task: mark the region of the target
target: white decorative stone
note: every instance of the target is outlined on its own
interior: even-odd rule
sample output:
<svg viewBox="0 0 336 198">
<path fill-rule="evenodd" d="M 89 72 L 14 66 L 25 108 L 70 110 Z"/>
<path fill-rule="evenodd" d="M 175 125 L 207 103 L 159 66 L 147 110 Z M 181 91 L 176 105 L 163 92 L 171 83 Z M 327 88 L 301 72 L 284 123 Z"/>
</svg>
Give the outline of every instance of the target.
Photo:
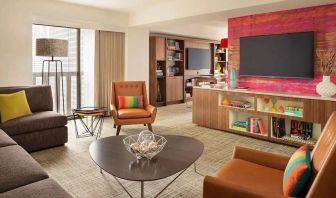
<svg viewBox="0 0 336 198">
<path fill-rule="evenodd" d="M 316 88 L 316 92 L 323 97 L 331 97 L 336 94 L 336 85 L 332 82 L 330 80 L 330 76 L 323 76 L 323 78 L 322 82 L 319 83 Z"/>
</svg>

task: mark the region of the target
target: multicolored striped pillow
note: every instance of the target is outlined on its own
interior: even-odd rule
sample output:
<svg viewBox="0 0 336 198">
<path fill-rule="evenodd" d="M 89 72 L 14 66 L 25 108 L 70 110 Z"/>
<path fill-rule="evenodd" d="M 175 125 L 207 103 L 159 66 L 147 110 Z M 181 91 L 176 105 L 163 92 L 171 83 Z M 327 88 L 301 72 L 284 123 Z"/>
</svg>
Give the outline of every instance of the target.
<svg viewBox="0 0 336 198">
<path fill-rule="evenodd" d="M 283 192 L 285 196 L 295 196 L 293 197 L 299 196 L 302 190 L 308 182 L 310 178 L 311 170 L 311 164 L 310 151 L 309 146 L 305 145 L 301 147 L 291 156 L 284 173 L 283 182 Z"/>
<path fill-rule="evenodd" d="M 118 96 L 119 108 L 119 109 L 136 108 L 143 108 L 143 96 Z"/>
</svg>

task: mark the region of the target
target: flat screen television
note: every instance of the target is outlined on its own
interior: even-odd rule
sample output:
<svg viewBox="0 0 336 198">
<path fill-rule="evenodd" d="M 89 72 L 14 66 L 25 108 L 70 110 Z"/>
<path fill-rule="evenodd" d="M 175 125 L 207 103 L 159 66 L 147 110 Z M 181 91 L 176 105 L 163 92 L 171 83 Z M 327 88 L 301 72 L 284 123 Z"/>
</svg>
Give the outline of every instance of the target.
<svg viewBox="0 0 336 198">
<path fill-rule="evenodd" d="M 253 36 L 240 38 L 240 75 L 243 76 L 276 77 L 281 78 L 314 78 L 314 32 L 301 32 L 299 33 L 292 33 L 272 35 Z"/>
<path fill-rule="evenodd" d="M 206 69 L 210 69 L 210 51 L 209 49 L 191 48 L 187 48 L 187 69 L 194 70 Z"/>
</svg>

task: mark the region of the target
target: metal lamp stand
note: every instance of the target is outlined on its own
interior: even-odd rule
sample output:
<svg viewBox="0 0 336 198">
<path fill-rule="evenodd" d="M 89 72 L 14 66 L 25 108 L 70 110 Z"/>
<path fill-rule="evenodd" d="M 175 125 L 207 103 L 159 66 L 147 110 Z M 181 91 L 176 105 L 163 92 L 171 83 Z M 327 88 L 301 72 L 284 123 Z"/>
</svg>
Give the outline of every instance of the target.
<svg viewBox="0 0 336 198">
<path fill-rule="evenodd" d="M 64 101 L 64 89 L 63 76 L 62 61 L 60 60 L 54 60 L 54 59 L 53 55 L 51 60 L 44 60 L 42 63 L 42 84 L 44 84 L 44 69 L 45 63 L 47 63 L 48 75 L 48 84 L 49 86 L 50 68 L 50 64 L 54 62 L 55 62 L 56 68 L 55 76 L 56 98 L 56 106 L 57 112 L 60 112 L 59 101 L 59 93 L 58 78 L 58 74 L 57 70 L 58 66 L 58 63 L 60 63 L 60 74 L 62 85 L 62 98 L 63 104 L 62 102 L 63 110 L 63 114 L 65 114 Z"/>
</svg>

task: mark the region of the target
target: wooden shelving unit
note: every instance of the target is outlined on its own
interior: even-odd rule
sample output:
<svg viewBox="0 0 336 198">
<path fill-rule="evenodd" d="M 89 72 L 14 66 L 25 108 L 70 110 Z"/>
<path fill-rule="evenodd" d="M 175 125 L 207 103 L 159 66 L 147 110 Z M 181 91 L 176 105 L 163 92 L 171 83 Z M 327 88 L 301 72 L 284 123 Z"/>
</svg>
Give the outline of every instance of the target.
<svg viewBox="0 0 336 198">
<path fill-rule="evenodd" d="M 211 45 L 213 49 L 212 57 L 213 59 L 213 73 L 218 76 L 223 76 L 224 79 L 226 79 L 228 71 L 227 65 L 228 55 L 228 49 L 226 48 L 221 48 L 220 44 L 218 43 L 214 43 Z"/>
<path fill-rule="evenodd" d="M 324 126 L 332 112 L 336 110 L 336 99 L 332 98 L 328 100 L 323 98 L 311 96 L 297 96 L 289 94 L 285 95 L 269 92 L 267 93 L 247 91 L 242 91 L 222 90 L 218 89 L 194 87 L 193 94 L 193 123 L 206 127 L 216 129 L 269 141 L 295 146 L 299 146 L 306 144 L 313 147 L 318 139 Z M 232 123 L 236 121 L 242 122 L 246 121 L 250 117 L 254 117 L 262 119 L 266 130 L 266 135 L 256 133 L 246 132 L 234 129 Z M 292 121 L 297 123 L 304 124 L 311 126 L 312 136 L 307 140 L 303 140 L 293 136 L 292 132 Z M 251 103 L 251 107 L 247 108 L 234 107 L 222 104 L 224 98 L 245 100 Z M 283 112 L 273 112 L 267 108 L 273 108 L 273 104 L 277 108 L 281 107 L 294 107 L 301 110 L 302 116 L 293 115 Z M 275 133 L 273 125 L 273 119 L 283 119 L 283 123 L 280 137 L 279 133 Z M 269 98 L 275 103 L 267 102 L 265 98 Z M 302 129 L 301 135 L 304 134 Z"/>
<path fill-rule="evenodd" d="M 186 67 L 187 48 L 201 48 L 209 49 L 211 53 L 211 68 L 209 72 L 210 76 L 214 74 L 214 43 L 215 41 L 182 37 L 171 35 L 163 35 L 151 34 L 149 41 L 149 46 L 150 50 L 149 57 L 149 103 L 155 106 L 161 106 L 191 101 L 192 91 L 192 87 L 188 87 L 188 82 L 196 78 L 208 81 L 214 81 L 214 78 L 205 77 L 200 75 L 198 70 L 188 70 Z"/>
</svg>

